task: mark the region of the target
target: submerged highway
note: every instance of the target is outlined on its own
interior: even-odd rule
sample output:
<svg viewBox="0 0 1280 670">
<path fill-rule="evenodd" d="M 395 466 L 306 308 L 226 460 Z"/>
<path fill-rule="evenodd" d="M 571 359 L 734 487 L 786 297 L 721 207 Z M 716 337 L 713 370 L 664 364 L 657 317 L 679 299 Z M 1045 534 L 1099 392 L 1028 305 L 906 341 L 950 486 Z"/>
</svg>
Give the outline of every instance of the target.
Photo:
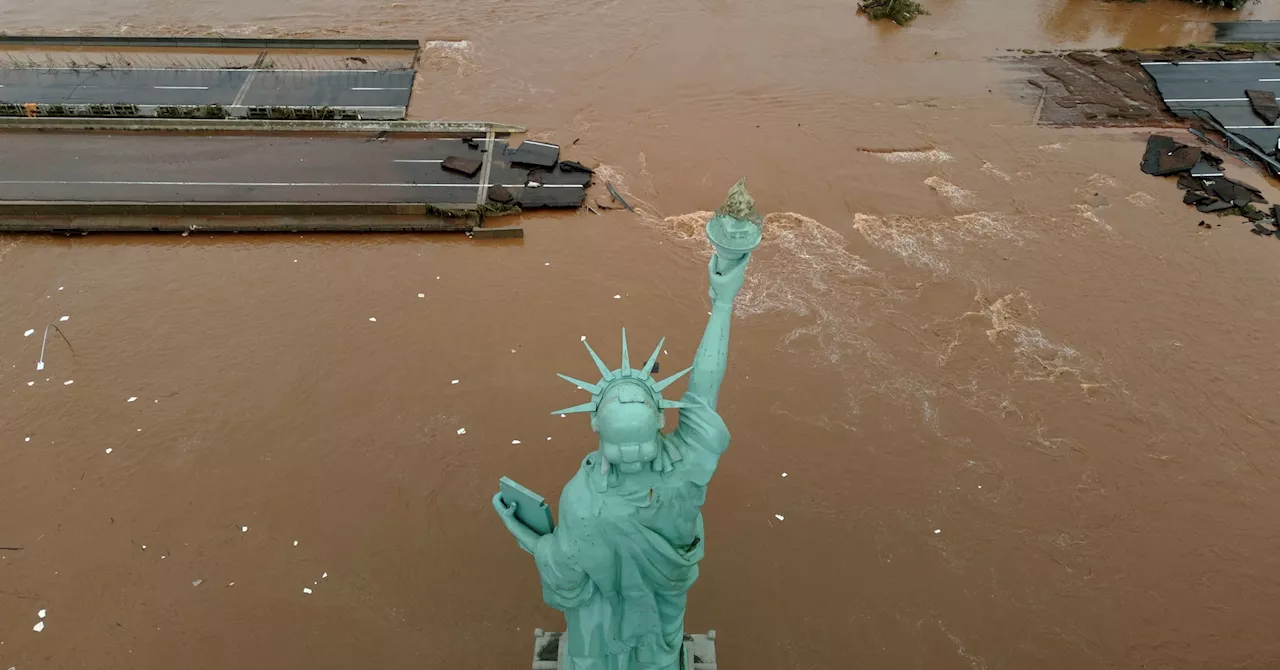
<svg viewBox="0 0 1280 670">
<path fill-rule="evenodd" d="M 482 188 L 505 186 L 518 204 L 575 207 L 582 203 L 589 174 L 556 170 L 535 175 L 542 186 L 529 187 L 530 166 L 513 165 L 504 155 L 507 142 L 495 139 L 489 180 L 482 182 L 483 172 L 471 177 L 442 168 L 443 160 L 452 156 L 481 162 L 485 153 L 460 139 L 393 134 L 383 138 L 357 133 L 317 133 L 310 136 L 212 133 L 199 135 L 77 132 L 7 132 L 0 136 L 0 147 L 7 159 L 0 162 L 0 210 L 8 202 L 185 203 L 428 203 L 436 205 L 475 205 L 482 199 Z M 524 193 L 538 190 L 536 203 Z"/>
</svg>

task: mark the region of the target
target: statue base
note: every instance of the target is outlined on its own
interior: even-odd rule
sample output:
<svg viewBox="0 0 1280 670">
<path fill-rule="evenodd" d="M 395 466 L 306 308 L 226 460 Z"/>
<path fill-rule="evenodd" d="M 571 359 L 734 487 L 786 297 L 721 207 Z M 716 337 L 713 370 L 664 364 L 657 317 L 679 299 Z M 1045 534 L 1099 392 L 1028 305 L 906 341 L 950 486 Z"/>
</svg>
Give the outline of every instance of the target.
<svg viewBox="0 0 1280 670">
<path fill-rule="evenodd" d="M 716 632 L 712 630 L 705 635 L 685 635 L 680 670 L 717 670 L 715 647 Z M 536 629 L 532 670 L 563 670 L 560 659 L 564 656 L 567 639 L 564 633 L 556 632 L 546 632 L 541 629 Z"/>
</svg>

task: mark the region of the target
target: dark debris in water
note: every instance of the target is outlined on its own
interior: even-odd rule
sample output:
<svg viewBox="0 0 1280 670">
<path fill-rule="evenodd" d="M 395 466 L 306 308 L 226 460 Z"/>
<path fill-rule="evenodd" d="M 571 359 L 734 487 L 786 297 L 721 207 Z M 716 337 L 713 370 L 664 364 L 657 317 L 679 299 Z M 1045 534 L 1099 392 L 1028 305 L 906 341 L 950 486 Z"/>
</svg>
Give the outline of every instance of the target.
<svg viewBox="0 0 1280 670">
<path fill-rule="evenodd" d="M 859 11 L 865 14 L 874 20 L 881 20 L 888 19 L 901 26 L 905 25 L 919 16 L 929 13 L 919 3 L 912 0 L 867 0 L 859 4 Z"/>
<path fill-rule="evenodd" d="M 1252 225 L 1251 232 L 1260 236 L 1275 236 L 1277 224 L 1280 219 L 1280 204 L 1271 207 L 1269 212 L 1260 209 L 1254 204 L 1267 204 L 1260 190 L 1248 184 L 1224 176 L 1223 159 L 1203 150 L 1179 143 L 1171 137 L 1160 135 L 1150 135 L 1141 165 L 1143 171 L 1154 176 L 1177 176 L 1177 187 L 1184 191 L 1183 203 L 1197 208 L 1199 212 L 1216 214 L 1220 216 L 1242 216 Z M 1214 227 L 1202 220 L 1197 226 L 1208 229 Z"/>
</svg>

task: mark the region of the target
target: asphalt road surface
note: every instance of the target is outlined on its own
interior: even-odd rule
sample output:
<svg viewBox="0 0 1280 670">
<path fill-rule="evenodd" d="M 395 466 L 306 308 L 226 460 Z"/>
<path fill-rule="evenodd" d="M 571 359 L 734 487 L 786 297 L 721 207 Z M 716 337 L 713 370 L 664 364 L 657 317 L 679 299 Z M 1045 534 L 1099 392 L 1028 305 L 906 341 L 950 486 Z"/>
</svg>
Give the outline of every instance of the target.
<svg viewBox="0 0 1280 670">
<path fill-rule="evenodd" d="M 0 69 L 0 102 L 55 104 L 212 105 L 233 106 L 354 107 L 407 107 L 414 79 L 413 70 L 263 70 L 241 69 L 63 69 Z"/>
<path fill-rule="evenodd" d="M 1208 62 L 1144 63 L 1143 67 L 1154 79 L 1161 94 L 1172 111 L 1188 117 L 1195 110 L 1201 110 L 1209 113 L 1232 132 L 1245 137 L 1269 153 L 1275 152 L 1280 141 L 1280 127 L 1269 126 L 1253 112 L 1245 93 L 1246 89 L 1270 91 L 1280 95 L 1280 61 L 1206 61 Z"/>
<path fill-rule="evenodd" d="M 449 156 L 481 160 L 484 154 L 460 140 L 395 135 L 380 140 L 371 135 L 339 133 L 309 137 L 256 135 L 105 134 L 77 132 L 10 133 L 0 134 L 0 152 L 11 158 L 0 162 L 0 201 L 123 202 L 187 202 L 402 203 L 475 204 L 481 188 L 480 174 L 470 177 L 443 169 L 440 163 Z M 583 198 L 587 174 L 552 172 L 544 176 L 540 193 L 565 206 L 578 206 Z M 506 142 L 496 140 L 489 183 L 504 186 L 519 198 L 527 186 L 530 168 L 514 166 L 501 158 Z"/>
</svg>

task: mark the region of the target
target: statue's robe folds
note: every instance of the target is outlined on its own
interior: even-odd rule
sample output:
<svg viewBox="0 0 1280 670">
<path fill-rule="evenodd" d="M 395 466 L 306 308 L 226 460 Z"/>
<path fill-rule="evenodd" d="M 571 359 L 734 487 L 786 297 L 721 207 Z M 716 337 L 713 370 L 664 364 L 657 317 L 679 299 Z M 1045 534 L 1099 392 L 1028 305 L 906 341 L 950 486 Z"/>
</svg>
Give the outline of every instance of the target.
<svg viewBox="0 0 1280 670">
<path fill-rule="evenodd" d="M 546 603 L 566 614 L 568 639 L 568 670 L 675 670 L 682 645 L 687 592 L 696 580 L 705 545 L 701 508 L 705 501 L 706 487 L 731 437 L 719 415 L 697 396 L 687 393 L 682 399 L 693 407 L 681 408 L 678 429 L 662 436 L 658 470 L 634 474 L 602 473 L 599 451 L 587 456 L 559 499 L 559 527 L 539 540 L 535 554 Z"/>
</svg>

